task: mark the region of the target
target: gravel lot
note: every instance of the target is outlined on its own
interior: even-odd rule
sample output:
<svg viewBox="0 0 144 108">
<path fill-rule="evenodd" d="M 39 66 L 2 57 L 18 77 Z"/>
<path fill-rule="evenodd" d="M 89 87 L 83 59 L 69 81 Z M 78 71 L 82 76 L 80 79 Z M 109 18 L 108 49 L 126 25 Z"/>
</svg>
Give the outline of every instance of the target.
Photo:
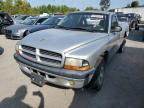
<svg viewBox="0 0 144 108">
<path fill-rule="evenodd" d="M 144 108 L 144 40 L 142 43 L 142 36 L 144 36 L 144 31 L 132 31 L 127 41 L 125 52 L 122 54 L 117 54 L 113 57 L 112 61 L 108 64 L 107 69 L 105 76 L 105 80 L 104 85 L 101 91 L 97 93 L 94 91 L 86 90 L 75 91 L 71 89 L 67 89 L 57 88 L 49 85 L 45 85 L 45 86 L 41 88 L 30 83 L 30 79 L 23 75 L 13 57 L 15 51 L 14 47 L 17 41 L 15 40 L 11 40 L 5 39 L 4 35 L 0 35 L 0 46 L 4 47 L 5 51 L 3 55 L 0 56 L 0 108 L 32 108 L 30 107 L 37 108 L 75 108 Z"/>
</svg>

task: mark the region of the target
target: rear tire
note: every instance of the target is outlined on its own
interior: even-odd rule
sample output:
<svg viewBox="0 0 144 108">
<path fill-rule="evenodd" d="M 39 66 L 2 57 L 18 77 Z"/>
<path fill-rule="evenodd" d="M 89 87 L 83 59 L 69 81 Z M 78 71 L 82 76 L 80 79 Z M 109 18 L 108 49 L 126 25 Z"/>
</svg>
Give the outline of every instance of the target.
<svg viewBox="0 0 144 108">
<path fill-rule="evenodd" d="M 127 32 L 129 31 L 125 32 L 124 36 L 126 39 L 129 35 L 129 32 Z"/>
<path fill-rule="evenodd" d="M 139 26 L 137 26 L 136 25 L 135 30 L 139 30 Z"/>
<path fill-rule="evenodd" d="M 120 46 L 119 51 L 118 49 L 118 53 L 123 53 L 125 47 L 126 41 L 125 39 Z"/>
</svg>

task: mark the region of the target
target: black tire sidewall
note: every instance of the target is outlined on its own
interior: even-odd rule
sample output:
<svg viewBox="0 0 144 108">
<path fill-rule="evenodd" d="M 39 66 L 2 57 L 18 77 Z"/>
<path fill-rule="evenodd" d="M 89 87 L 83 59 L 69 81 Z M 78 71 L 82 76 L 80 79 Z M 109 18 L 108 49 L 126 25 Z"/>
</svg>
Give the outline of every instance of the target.
<svg viewBox="0 0 144 108">
<path fill-rule="evenodd" d="M 104 80 L 104 71 L 103 74 L 103 78 L 101 83 L 98 82 L 100 81 L 98 81 L 100 77 L 101 72 L 101 68 L 103 68 L 105 72 L 105 62 L 103 59 L 100 64 L 98 66 L 93 76 L 91 81 L 90 82 L 90 86 L 92 89 L 96 89 L 98 91 L 102 88 Z"/>
<path fill-rule="evenodd" d="M 124 40 L 120 47 L 118 51 L 118 53 L 122 53 L 124 50 L 126 42 L 126 40 Z"/>
</svg>

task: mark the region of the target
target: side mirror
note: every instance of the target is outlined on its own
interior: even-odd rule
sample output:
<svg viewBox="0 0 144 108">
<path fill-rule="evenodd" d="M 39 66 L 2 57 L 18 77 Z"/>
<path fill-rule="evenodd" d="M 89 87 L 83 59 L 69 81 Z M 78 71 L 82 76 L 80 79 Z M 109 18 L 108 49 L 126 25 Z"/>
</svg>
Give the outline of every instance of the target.
<svg viewBox="0 0 144 108">
<path fill-rule="evenodd" d="M 117 27 L 113 27 L 111 28 L 111 32 L 118 32 L 122 31 L 122 27 L 118 26 Z"/>
</svg>

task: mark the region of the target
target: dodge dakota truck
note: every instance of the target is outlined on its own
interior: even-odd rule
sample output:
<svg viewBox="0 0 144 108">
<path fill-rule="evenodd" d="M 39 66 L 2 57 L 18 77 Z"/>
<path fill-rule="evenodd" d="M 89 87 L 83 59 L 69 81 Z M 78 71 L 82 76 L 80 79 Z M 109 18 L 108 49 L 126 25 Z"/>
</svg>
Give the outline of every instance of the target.
<svg viewBox="0 0 144 108">
<path fill-rule="evenodd" d="M 78 12 L 70 13 L 63 18 L 58 24 L 56 28 L 39 31 L 34 33 L 30 34 L 16 44 L 16 52 L 14 55 L 14 57 L 18 63 L 22 72 L 31 78 L 31 82 L 39 86 L 43 86 L 44 84 L 49 83 L 60 86 L 65 87 L 76 89 L 86 87 L 92 88 L 98 91 L 102 88 L 103 83 L 104 79 L 105 67 L 108 62 L 112 56 L 114 54 L 118 52 L 122 52 L 126 42 L 125 37 L 120 35 L 122 28 L 119 26 L 117 17 L 115 13 L 98 11 L 85 11 L 83 12 Z"/>
</svg>

